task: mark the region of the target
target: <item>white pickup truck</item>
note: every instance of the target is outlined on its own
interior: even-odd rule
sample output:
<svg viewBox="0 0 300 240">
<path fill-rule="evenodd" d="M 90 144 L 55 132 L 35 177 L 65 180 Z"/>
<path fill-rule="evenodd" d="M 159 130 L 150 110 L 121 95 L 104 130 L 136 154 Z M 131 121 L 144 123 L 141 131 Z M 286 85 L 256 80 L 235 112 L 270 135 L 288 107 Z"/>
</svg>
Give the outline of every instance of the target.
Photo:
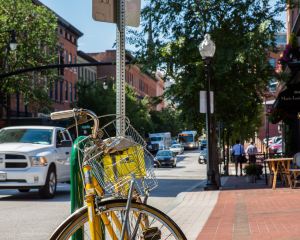
<svg viewBox="0 0 300 240">
<path fill-rule="evenodd" d="M 32 188 L 38 188 L 41 198 L 51 198 L 55 196 L 57 182 L 65 182 L 70 181 L 70 160 L 72 141 L 69 132 L 65 129 L 60 127 L 42 126 L 17 126 L 15 127 L 9 127 L 0 129 L 0 189 L 17 189 L 21 192 L 28 192 Z"/>
</svg>

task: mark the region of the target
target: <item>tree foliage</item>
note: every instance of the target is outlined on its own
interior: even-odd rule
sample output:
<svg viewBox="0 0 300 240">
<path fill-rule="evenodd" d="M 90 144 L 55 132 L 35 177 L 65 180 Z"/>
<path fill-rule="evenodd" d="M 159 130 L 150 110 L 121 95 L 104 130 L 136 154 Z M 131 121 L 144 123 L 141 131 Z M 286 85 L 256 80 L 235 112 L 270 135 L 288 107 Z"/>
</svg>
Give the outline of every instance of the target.
<svg viewBox="0 0 300 240">
<path fill-rule="evenodd" d="M 131 123 L 143 137 L 147 137 L 147 134 L 153 132 L 163 132 L 170 131 L 174 137 L 182 129 L 178 120 L 176 111 L 168 108 L 160 112 L 151 110 L 152 107 L 150 103 L 151 101 L 146 96 L 142 99 L 139 98 L 131 87 L 127 86 L 126 89 L 126 115 L 129 119 Z M 108 89 L 104 90 L 101 82 L 91 83 L 82 82 L 78 84 L 78 100 L 76 104 L 77 107 L 87 108 L 92 110 L 98 115 L 115 114 L 116 110 L 115 101 L 116 103 L 116 93 L 114 85 L 110 82 L 108 85 Z"/>
<path fill-rule="evenodd" d="M 33 67 L 43 65 L 52 64 L 56 62 L 57 51 L 57 19 L 53 12 L 43 6 L 34 4 L 32 0 L 0 0 L 0 72 L 10 72 L 19 69 Z M 24 97 L 26 101 L 37 105 L 38 97 L 42 95 L 47 98 L 48 89 L 47 86 L 55 76 L 54 71 L 46 70 L 42 72 L 18 75 L 0 80 L 0 92 L 12 94 L 15 93 L 21 93 Z M 17 49 L 13 51 L 9 49 L 9 45 L 13 31 L 15 35 L 17 43 Z M 47 76 L 47 82 L 45 80 Z"/>
<path fill-rule="evenodd" d="M 275 18 L 284 8 L 283 1 L 277 2 L 274 6 L 270 6 L 269 0 L 208 0 L 204 1 L 196 0 L 149 0 L 142 12 L 142 32 L 131 34 L 130 42 L 138 49 L 136 54 L 140 62 L 152 68 L 158 68 L 166 73 L 166 79 L 172 78 L 175 82 L 167 92 L 167 96 L 179 105 L 184 121 L 199 130 L 203 127 L 204 116 L 199 113 L 199 91 L 206 89 L 206 82 L 204 74 L 204 64 L 199 53 L 198 46 L 203 39 L 205 33 L 210 33 L 216 45 L 216 52 L 213 63 L 213 69 L 212 88 L 215 94 L 215 118 L 239 137 L 246 138 L 251 136 L 259 125 L 261 120 L 261 107 L 262 95 L 268 83 L 273 76 L 273 71 L 268 61 L 268 52 L 275 49 L 275 33 L 281 29 L 282 23 Z M 141 36 L 148 34 L 148 41 Z"/>
</svg>

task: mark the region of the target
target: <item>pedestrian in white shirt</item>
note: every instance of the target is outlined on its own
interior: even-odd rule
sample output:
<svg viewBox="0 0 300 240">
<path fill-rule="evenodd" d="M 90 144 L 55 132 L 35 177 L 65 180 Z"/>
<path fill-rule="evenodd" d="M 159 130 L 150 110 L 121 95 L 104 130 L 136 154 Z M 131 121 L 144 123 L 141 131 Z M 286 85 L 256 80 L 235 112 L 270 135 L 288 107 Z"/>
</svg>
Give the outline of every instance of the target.
<svg viewBox="0 0 300 240">
<path fill-rule="evenodd" d="M 248 155 L 249 159 L 249 163 L 255 164 L 256 162 L 257 147 L 255 145 L 253 141 L 252 141 L 248 147 L 247 146 L 246 152 Z"/>
</svg>

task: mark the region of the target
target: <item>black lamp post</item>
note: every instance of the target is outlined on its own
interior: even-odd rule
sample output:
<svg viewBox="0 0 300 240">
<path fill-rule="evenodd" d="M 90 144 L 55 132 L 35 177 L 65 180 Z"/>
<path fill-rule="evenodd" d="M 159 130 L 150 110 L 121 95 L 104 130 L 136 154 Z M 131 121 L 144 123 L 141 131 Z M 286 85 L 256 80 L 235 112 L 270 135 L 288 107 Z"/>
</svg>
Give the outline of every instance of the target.
<svg viewBox="0 0 300 240">
<path fill-rule="evenodd" d="M 204 190 L 215 190 L 219 189 L 216 179 L 215 164 L 212 152 L 212 140 L 211 135 L 212 137 L 211 116 L 211 102 L 210 93 L 211 71 L 211 65 L 212 59 L 215 53 L 216 47 L 209 34 L 205 34 L 204 39 L 199 46 L 199 50 L 203 60 L 204 60 L 205 66 L 206 89 L 206 114 L 207 148 L 207 182 Z"/>
<path fill-rule="evenodd" d="M 8 67 L 7 63 L 8 61 L 9 52 L 11 51 L 15 51 L 17 47 L 16 34 L 15 30 L 6 31 L 10 34 L 9 37 L 9 39 L 5 47 L 5 56 L 4 56 L 2 69 L 5 71 L 3 72 L 7 71 Z M 2 118 L 3 114 L 3 109 L 5 106 L 6 110 L 6 118 L 9 119 L 10 117 L 10 95 L 3 92 L 2 92 L 0 88 L 0 96 L 0 119 Z"/>
</svg>

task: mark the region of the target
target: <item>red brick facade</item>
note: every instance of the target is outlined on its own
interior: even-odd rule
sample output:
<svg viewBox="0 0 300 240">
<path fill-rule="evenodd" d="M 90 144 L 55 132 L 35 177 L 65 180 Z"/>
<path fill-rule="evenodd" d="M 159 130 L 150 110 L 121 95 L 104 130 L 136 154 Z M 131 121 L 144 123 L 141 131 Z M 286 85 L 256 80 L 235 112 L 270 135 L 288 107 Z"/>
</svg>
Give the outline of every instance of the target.
<svg viewBox="0 0 300 240">
<path fill-rule="evenodd" d="M 71 104 L 76 100 L 76 84 L 78 77 L 76 68 L 66 68 L 60 73 L 63 73 L 60 80 L 54 83 L 54 85 L 50 94 L 51 98 L 54 102 L 53 106 L 55 111 L 69 109 Z M 59 47 L 58 52 L 60 63 L 77 63 L 77 42 L 78 38 L 83 35 L 79 31 L 72 26 L 70 27 L 60 23 L 58 30 L 58 43 Z"/>
</svg>

